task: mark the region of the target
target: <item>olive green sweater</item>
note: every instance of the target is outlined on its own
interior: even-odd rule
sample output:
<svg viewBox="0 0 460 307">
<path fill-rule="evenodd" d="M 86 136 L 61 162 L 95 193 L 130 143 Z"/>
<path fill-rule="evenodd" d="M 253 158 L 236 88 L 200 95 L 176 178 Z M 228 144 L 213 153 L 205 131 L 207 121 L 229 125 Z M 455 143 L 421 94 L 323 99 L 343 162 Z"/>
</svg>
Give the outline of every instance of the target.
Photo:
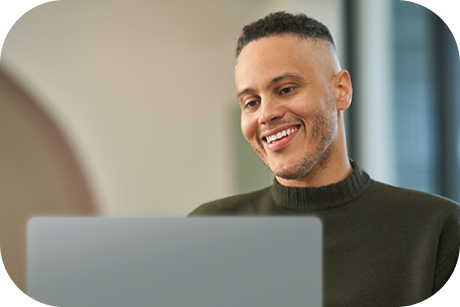
<svg viewBox="0 0 460 307">
<path fill-rule="evenodd" d="M 190 216 L 215 215 L 219 216 L 266 215 L 290 215 L 307 214 L 319 217 L 323 223 L 324 257 L 324 306 L 329 307 L 347 306 L 354 307 L 379 306 L 386 307 L 411 305 L 430 297 L 446 283 L 453 271 L 457 262 L 460 243 L 460 206 L 453 201 L 434 195 L 395 187 L 374 181 L 352 160 L 353 172 L 349 177 L 339 183 L 317 188 L 294 188 L 282 186 L 275 180 L 274 185 L 258 191 L 214 201 L 200 206 L 192 212 Z"/>
</svg>

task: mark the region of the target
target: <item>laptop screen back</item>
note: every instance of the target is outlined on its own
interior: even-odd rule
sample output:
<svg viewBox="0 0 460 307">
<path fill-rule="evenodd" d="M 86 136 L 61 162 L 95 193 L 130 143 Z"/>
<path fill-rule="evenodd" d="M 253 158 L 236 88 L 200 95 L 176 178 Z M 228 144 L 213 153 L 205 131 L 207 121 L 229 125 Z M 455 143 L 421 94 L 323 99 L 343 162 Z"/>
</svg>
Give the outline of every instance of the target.
<svg viewBox="0 0 460 307">
<path fill-rule="evenodd" d="M 205 307 L 266 306 L 322 306 L 322 229 L 320 220 L 312 217 L 203 217 L 177 218 L 94 218 L 53 217 L 31 219 L 28 224 L 27 263 L 27 291 L 29 296 L 43 303 L 55 306 L 69 307 L 94 306 L 102 307 L 107 306 Z"/>
</svg>

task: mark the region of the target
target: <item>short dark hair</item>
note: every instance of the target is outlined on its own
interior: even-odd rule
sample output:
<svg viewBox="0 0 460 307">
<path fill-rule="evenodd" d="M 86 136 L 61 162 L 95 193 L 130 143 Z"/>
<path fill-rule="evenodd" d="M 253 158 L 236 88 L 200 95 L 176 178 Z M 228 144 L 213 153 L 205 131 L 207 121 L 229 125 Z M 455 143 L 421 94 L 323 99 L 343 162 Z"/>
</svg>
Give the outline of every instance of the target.
<svg viewBox="0 0 460 307">
<path fill-rule="evenodd" d="M 236 54 L 236 59 L 238 59 L 240 53 L 245 46 L 252 41 L 265 37 L 282 34 L 296 34 L 304 38 L 322 39 L 328 41 L 334 45 L 333 39 L 327 27 L 320 22 L 303 14 L 294 15 L 283 11 L 281 12 L 272 13 L 244 27 L 237 43 Z"/>
</svg>

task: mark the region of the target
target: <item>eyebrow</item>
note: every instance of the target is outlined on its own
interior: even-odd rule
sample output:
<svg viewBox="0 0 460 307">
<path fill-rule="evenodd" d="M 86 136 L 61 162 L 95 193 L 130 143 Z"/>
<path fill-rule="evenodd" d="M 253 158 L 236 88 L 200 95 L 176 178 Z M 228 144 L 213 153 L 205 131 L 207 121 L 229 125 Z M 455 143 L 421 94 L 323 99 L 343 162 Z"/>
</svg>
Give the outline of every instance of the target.
<svg viewBox="0 0 460 307">
<path fill-rule="evenodd" d="M 272 87 L 278 82 L 286 78 L 301 78 L 301 76 L 295 73 L 289 73 L 289 72 L 281 75 L 272 79 L 267 85 L 266 88 L 268 90 Z M 250 88 L 246 88 L 237 93 L 237 98 L 238 98 L 244 94 L 250 93 L 254 93 L 257 91 L 254 89 Z"/>
</svg>

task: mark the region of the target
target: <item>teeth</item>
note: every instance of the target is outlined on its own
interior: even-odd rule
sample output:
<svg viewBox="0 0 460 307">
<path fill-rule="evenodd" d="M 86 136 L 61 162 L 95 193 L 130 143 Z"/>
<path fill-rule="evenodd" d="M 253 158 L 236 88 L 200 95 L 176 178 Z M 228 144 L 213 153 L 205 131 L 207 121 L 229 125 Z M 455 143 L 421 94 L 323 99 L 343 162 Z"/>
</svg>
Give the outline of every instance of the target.
<svg viewBox="0 0 460 307">
<path fill-rule="evenodd" d="M 290 129 L 284 130 L 281 132 L 279 132 L 276 134 L 266 137 L 267 142 L 270 143 L 278 139 L 280 139 L 286 136 L 288 136 L 298 130 L 297 128 L 295 129 Z"/>
</svg>

